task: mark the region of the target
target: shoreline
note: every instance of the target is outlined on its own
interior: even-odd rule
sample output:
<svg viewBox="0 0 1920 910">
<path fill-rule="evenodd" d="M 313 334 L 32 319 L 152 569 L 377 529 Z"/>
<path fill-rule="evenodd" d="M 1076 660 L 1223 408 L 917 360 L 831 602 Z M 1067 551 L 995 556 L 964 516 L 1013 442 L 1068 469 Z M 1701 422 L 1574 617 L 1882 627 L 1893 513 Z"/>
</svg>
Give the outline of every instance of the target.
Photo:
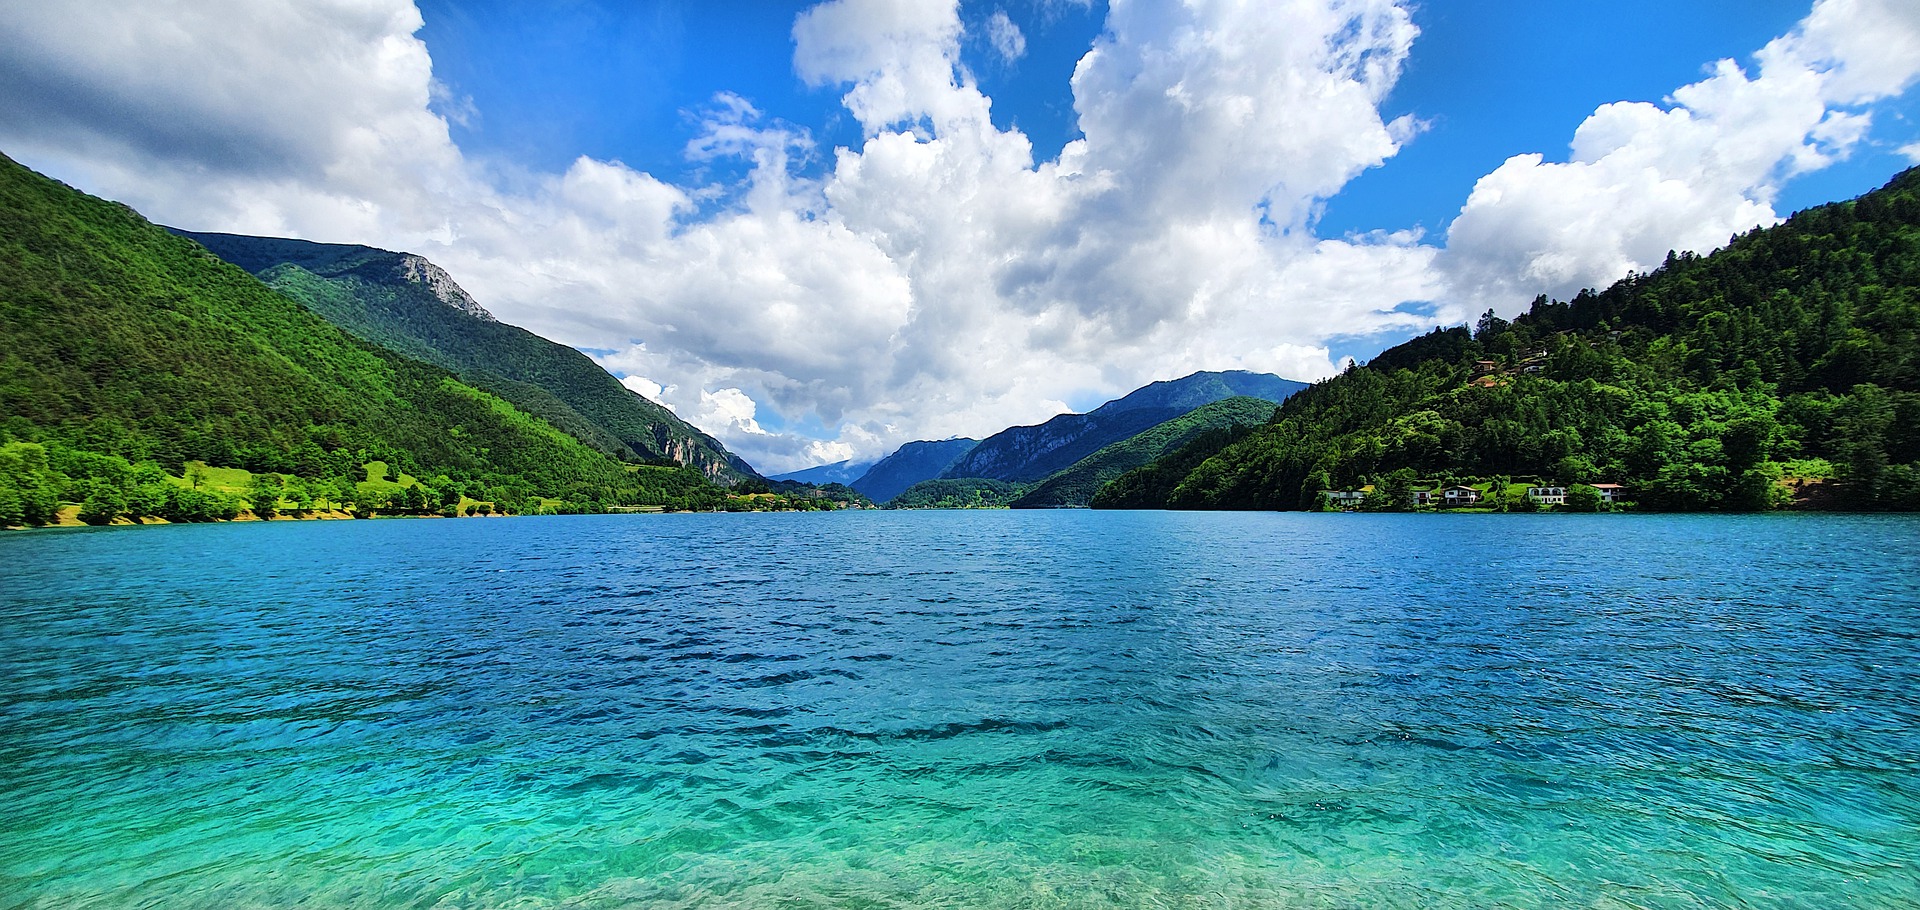
<svg viewBox="0 0 1920 910">
<path fill-rule="evenodd" d="M 1705 511 L 1695 512 L 1667 512 L 1633 509 L 1592 512 L 1499 512 L 1489 509 L 1459 509 L 1379 512 L 1294 510 L 1224 510 L 1056 508 L 1042 509 L 919 508 L 915 509 L 839 509 L 831 511 L 890 512 L 1046 512 L 1075 511 L 1094 512 L 1235 513 L 1262 511 L 1268 514 L 1329 515 L 1499 515 L 1536 516 L 1574 515 L 1651 516 L 1700 515 L 1719 516 L 1802 515 L 1912 515 L 1916 512 L 1789 508 L 1752 512 Z M 120 517 L 105 525 L 90 525 L 77 519 L 78 506 L 62 506 L 59 520 L 40 526 L 0 526 L 0 536 L 8 533 L 91 528 L 123 528 L 157 526 L 319 521 L 392 520 L 442 520 L 561 517 L 557 515 L 510 515 L 501 513 L 462 515 L 453 519 L 437 514 L 411 515 L 374 515 L 362 520 L 343 510 L 313 510 L 305 516 L 281 515 L 271 519 L 258 518 L 248 511 L 236 518 L 201 522 L 172 522 L 155 517 L 140 521 Z M 570 513 L 603 515 L 794 514 L 816 511 L 799 509 L 750 511 L 708 510 L 671 511 L 660 507 L 631 507 L 599 513 Z"/>
<path fill-rule="evenodd" d="M 0 526 L 0 536 L 9 533 L 92 528 L 122 528 L 181 525 L 204 525 L 317 521 L 398 520 L 428 519 L 437 520 L 493 519 L 530 517 L 558 517 L 563 514 L 638 515 L 681 515 L 726 513 L 734 510 L 669 510 L 661 506 L 616 507 L 600 513 L 509 514 L 497 512 L 449 517 L 437 514 L 376 514 L 361 519 L 344 510 L 309 510 L 304 516 L 282 513 L 271 519 L 259 518 L 246 509 L 233 519 L 219 519 L 201 522 L 173 522 L 157 517 L 137 521 L 123 516 L 98 526 L 78 520 L 79 505 L 68 504 L 60 507 L 57 520 L 41 525 Z M 795 514 L 822 511 L 806 509 L 738 510 L 737 514 Z M 876 509 L 835 509 L 827 511 L 880 511 Z"/>
<path fill-rule="evenodd" d="M 440 515 L 374 515 L 364 519 L 358 519 L 346 510 L 336 509 L 323 510 L 313 509 L 302 515 L 282 513 L 270 519 L 262 519 L 246 509 L 234 518 L 202 522 L 174 522 L 156 517 L 137 520 L 122 516 L 104 524 L 94 525 L 78 519 L 79 505 L 62 505 L 58 511 L 58 519 L 40 526 L 0 526 L 0 532 L 32 531 L 62 529 L 164 526 L 176 525 L 261 523 L 278 522 L 378 520 L 393 519 L 447 519 Z M 463 515 L 458 518 L 488 518 L 511 517 L 496 513 L 484 515 Z"/>
</svg>

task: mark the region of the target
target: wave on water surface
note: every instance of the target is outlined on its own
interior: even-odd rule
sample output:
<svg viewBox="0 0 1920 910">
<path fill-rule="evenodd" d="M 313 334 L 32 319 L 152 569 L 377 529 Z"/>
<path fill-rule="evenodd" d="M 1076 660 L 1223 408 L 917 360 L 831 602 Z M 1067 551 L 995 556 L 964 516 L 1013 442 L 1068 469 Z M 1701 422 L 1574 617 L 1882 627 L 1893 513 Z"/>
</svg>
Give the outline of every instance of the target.
<svg viewBox="0 0 1920 910">
<path fill-rule="evenodd" d="M 333 907 L 1906 907 L 1920 905 L 1920 635 L 1920 521 L 1895 517 L 1181 515 L 1152 513 L 955 513 L 621 516 L 462 522 L 299 523 L 43 533 L 0 537 L 0 796 L 11 811 L 0 841 L 0 908 Z"/>
</svg>

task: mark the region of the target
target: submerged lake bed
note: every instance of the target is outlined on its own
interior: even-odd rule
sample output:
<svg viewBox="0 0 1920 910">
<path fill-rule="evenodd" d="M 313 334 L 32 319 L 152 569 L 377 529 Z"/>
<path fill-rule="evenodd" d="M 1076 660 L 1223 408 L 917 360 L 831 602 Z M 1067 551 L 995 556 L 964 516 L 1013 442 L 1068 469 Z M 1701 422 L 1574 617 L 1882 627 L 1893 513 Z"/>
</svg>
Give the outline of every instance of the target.
<svg viewBox="0 0 1920 910">
<path fill-rule="evenodd" d="M 1920 896 L 1920 520 L 1899 516 L 1340 515 L 1057 511 L 593 516 L 450 522 L 309 522 L 40 532 L 0 536 L 0 793 L 11 815 L 0 836 L 0 907 L 350 907 L 1908 907 Z"/>
</svg>

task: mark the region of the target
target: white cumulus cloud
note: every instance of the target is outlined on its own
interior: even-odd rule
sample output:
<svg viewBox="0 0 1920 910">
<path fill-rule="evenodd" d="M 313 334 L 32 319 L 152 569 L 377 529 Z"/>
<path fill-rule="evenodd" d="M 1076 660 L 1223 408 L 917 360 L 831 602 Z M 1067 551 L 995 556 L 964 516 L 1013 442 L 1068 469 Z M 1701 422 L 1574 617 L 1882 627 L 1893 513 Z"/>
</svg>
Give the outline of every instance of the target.
<svg viewBox="0 0 1920 910">
<path fill-rule="evenodd" d="M 1761 51 L 1753 72 L 1727 62 L 1659 104 L 1624 102 L 1599 109 L 1574 136 L 1568 162 L 1520 155 L 1480 181 L 1441 248 L 1414 232 L 1322 239 L 1312 230 L 1316 212 L 1358 174 L 1391 160 L 1418 125 L 1380 114 L 1418 35 L 1405 4 L 1394 0 L 1111 0 L 1104 31 L 1078 63 L 1070 86 L 1082 136 L 1045 160 L 1018 129 L 999 129 L 961 57 L 966 32 L 956 0 L 828 0 L 793 22 L 795 75 L 837 93 L 862 130 L 857 146 L 822 150 L 805 128 L 772 119 L 749 98 L 722 93 L 699 111 L 687 158 L 746 162 L 750 174 L 733 186 L 676 185 L 620 161 L 582 157 L 557 174 L 467 157 L 449 136 L 447 116 L 483 117 L 438 83 L 409 0 L 206 0 L 129 5 L 108 0 L 0 0 L 0 147 L 25 162 L 177 226 L 356 242 L 421 253 L 445 266 L 498 317 L 600 355 L 631 389 L 667 404 L 768 472 L 881 455 L 908 439 L 982 435 L 1197 369 L 1256 369 L 1311 380 L 1339 369 L 1330 351 L 1341 339 L 1428 328 L 1492 301 L 1503 309 L 1657 263 L 1669 247 L 1705 249 L 1773 215 L 1772 194 L 1786 178 L 1843 156 L 1865 135 L 1871 103 L 1911 85 L 1919 58 L 1913 6 L 1891 0 L 1821 0 L 1798 28 Z M 986 39 L 1005 60 L 1019 58 L 1024 38 L 1003 13 L 985 20 Z M 768 427 L 823 426 L 825 438 Z"/>
<path fill-rule="evenodd" d="M 1676 89 L 1664 104 L 1621 102 L 1602 106 L 1576 130 L 1568 162 L 1547 162 L 1540 153 L 1517 155 L 1478 182 L 1447 237 L 1447 251 L 1440 261 L 1449 279 L 1451 296 L 1469 306 L 1489 306 L 1511 315 L 1539 292 L 1565 299 L 1584 287 L 1603 287 L 1630 271 L 1650 271 L 1673 249 L 1704 251 L 1719 247 L 1733 234 L 1779 220 L 1772 203 L 1785 180 L 1844 158 L 1866 134 L 1871 115 L 1856 106 L 1902 93 L 1920 77 L 1920 5 L 1904 0 L 1821 0 L 1791 32 L 1760 49 L 1753 72 L 1730 60 L 1718 61 L 1704 80 Z"/>
<path fill-rule="evenodd" d="M 659 401 L 665 389 L 660 384 L 644 377 L 630 375 L 621 378 L 621 384 L 631 391 L 651 400 Z"/>
<path fill-rule="evenodd" d="M 738 388 L 726 388 L 713 392 L 701 392 L 702 411 L 699 415 L 706 424 L 732 428 L 746 434 L 768 435 L 755 420 L 758 405 L 747 395 Z"/>
<path fill-rule="evenodd" d="M 987 36 L 991 45 L 1002 61 L 1010 63 L 1018 60 L 1026 54 L 1026 39 L 1020 28 L 1011 19 L 1003 9 L 997 9 L 989 17 L 986 24 Z"/>
</svg>

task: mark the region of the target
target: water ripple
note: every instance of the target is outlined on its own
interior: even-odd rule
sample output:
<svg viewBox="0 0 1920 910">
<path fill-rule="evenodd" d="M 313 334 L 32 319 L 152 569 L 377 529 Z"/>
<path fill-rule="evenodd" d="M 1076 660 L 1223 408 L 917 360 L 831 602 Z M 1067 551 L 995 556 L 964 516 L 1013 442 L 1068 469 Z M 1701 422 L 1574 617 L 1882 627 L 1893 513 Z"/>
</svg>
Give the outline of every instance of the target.
<svg viewBox="0 0 1920 910">
<path fill-rule="evenodd" d="M 0 909 L 64 907 L 1019 907 L 1912 907 L 1920 893 L 1920 521 L 1861 516 L 1680 517 L 1182 515 L 1060 512 L 674 516 L 177 527 L 0 535 L 0 703 Z"/>
</svg>

